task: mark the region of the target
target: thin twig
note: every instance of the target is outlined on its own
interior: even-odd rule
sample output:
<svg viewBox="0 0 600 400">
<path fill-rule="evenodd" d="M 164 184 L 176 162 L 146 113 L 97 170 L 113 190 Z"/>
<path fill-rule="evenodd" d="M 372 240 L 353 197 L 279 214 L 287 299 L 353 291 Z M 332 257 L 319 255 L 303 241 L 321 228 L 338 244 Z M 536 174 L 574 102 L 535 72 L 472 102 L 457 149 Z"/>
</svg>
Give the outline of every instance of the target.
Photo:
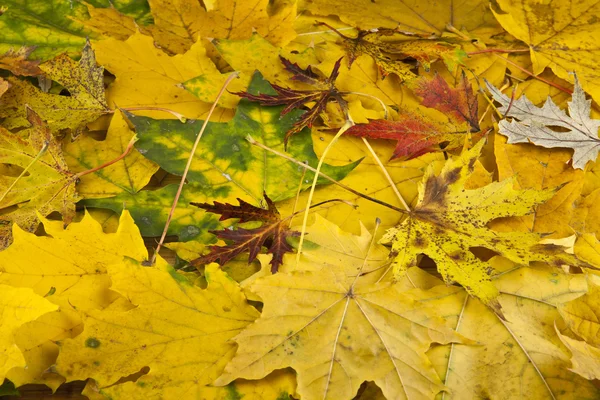
<svg viewBox="0 0 600 400">
<path fill-rule="evenodd" d="M 365 194 L 361 193 L 350 187 L 319 171 L 319 176 L 325 179 L 347 191 L 367 200 L 399 212 L 405 213 L 405 210 L 387 203 Z M 298 165 L 300 165 L 313 172 L 317 172 L 316 169 L 286 154 L 268 147 L 261 143 L 256 141 L 252 136 L 248 135 L 246 138 L 251 144 L 261 148 L 274 154 Z"/>
<path fill-rule="evenodd" d="M 159 242 L 150 262 L 151 266 L 154 264 L 160 249 L 166 237 L 168 229 L 178 202 L 178 201 L 195 153 L 201 138 L 207 126 L 211 116 L 220 98 L 231 81 L 240 74 L 237 72 L 233 72 L 224 83 L 211 107 L 205 120 L 199 132 L 193 145 L 177 191 L 162 234 Z"/>
<path fill-rule="evenodd" d="M 295 217 L 296 213 L 297 206 L 302 189 L 304 180 L 306 173 L 307 169 L 306 167 L 306 163 L 303 165 L 305 165 L 302 171 L 302 173 L 295 198 L 294 204 L 292 210 L 291 216 L 288 227 L 291 227 L 293 221 L 293 217 L 294 215 Z"/>
<path fill-rule="evenodd" d="M 47 150 L 49 146 L 49 141 L 45 141 L 42 147 L 38 153 L 21 173 L 11 184 L 6 190 L 0 199 L 0 203 L 4 200 L 7 195 L 22 177 L 26 174 L 30 167 L 34 165 Z"/>
<path fill-rule="evenodd" d="M 367 139 L 363 137 L 362 139 L 364 143 L 379 166 L 390 185 L 392 189 L 401 203 L 403 205 L 407 212 L 411 212 L 410 208 L 405 200 L 397 188 L 395 183 L 385 167 L 369 143 Z"/>
<path fill-rule="evenodd" d="M 482 54 L 487 53 L 517 53 L 528 52 L 531 50 L 529 49 L 506 49 L 490 48 L 486 48 L 488 49 L 484 49 L 472 52 L 467 52 L 467 55 L 471 56 L 472 55 Z"/>
<path fill-rule="evenodd" d="M 310 206 L 313 198 L 319 175 L 321 169 L 328 152 L 342 135 L 346 131 L 354 124 L 348 114 L 345 124 L 341 127 L 332 140 L 325 148 L 318 162 L 315 175 L 311 187 L 307 202 L 306 211 L 305 209 L 303 220 L 296 257 L 296 265 L 299 264 L 308 219 Z"/>
</svg>

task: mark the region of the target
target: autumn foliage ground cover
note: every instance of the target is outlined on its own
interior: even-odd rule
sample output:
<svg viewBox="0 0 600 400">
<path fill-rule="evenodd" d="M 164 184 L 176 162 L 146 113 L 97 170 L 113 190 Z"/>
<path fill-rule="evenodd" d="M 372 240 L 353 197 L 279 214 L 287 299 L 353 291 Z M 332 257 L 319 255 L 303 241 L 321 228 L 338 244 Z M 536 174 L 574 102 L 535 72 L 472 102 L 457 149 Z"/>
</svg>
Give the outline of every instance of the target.
<svg viewBox="0 0 600 400">
<path fill-rule="evenodd" d="M 596 1 L 422 0 L 175 0 L 0 0 L 0 395 L 10 395 L 32 383 L 55 390 L 74 381 L 86 381 L 83 394 L 91 399 L 596 399 L 600 398 L 600 210 L 599 123 L 600 5 Z"/>
</svg>

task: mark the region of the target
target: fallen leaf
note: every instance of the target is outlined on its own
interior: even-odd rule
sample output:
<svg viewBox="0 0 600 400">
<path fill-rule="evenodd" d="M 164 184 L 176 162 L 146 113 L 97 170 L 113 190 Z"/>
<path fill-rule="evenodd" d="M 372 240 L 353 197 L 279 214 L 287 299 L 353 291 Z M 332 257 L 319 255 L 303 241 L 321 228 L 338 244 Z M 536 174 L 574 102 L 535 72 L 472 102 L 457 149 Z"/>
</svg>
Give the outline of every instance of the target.
<svg viewBox="0 0 600 400">
<path fill-rule="evenodd" d="M 584 341 L 576 340 L 567 336 L 557 332 L 561 340 L 571 353 L 572 355 L 571 362 L 573 367 L 568 370 L 576 373 L 589 380 L 594 380 L 600 378 L 600 349 L 591 345 Z"/>
<path fill-rule="evenodd" d="M 449 399 L 482 398 L 507 398 L 525 397 L 529 399 L 596 399 L 600 393 L 594 384 L 569 371 L 569 355 L 555 331 L 555 325 L 564 328 L 556 307 L 582 295 L 586 290 L 585 276 L 568 274 L 553 267 L 539 265 L 534 268 L 521 267 L 500 257 L 495 257 L 489 261 L 499 273 L 492 278 L 500 293 L 498 300 L 501 304 L 505 321 L 481 302 L 465 293 L 452 311 L 448 310 L 444 315 L 449 318 L 450 326 L 459 333 L 477 341 L 477 345 L 466 345 L 454 344 L 432 348 L 428 353 L 449 391 L 444 396 Z"/>
<path fill-rule="evenodd" d="M 132 107 L 144 109 L 150 107 L 164 108 L 182 114 L 188 118 L 198 118 L 204 116 L 211 105 L 200 100 L 178 85 L 202 74 L 222 83 L 226 80 L 227 76 L 220 73 L 208 57 L 202 43 L 198 41 L 187 53 L 171 57 L 154 46 L 153 39 L 138 32 L 124 42 L 114 39 L 106 39 L 93 44 L 99 63 L 117 77 L 107 90 L 107 98 L 110 106 L 124 108 Z M 134 112 L 157 118 L 174 118 L 172 114 L 162 111 L 142 110 Z M 140 85 L 139 80 L 143 80 L 146 84 Z"/>
<path fill-rule="evenodd" d="M 143 157 L 137 150 L 133 149 L 124 159 L 97 171 L 93 173 L 82 176 L 77 186 L 78 193 L 83 198 L 102 198 L 115 196 L 123 192 L 134 194 L 147 185 L 150 179 L 159 167 L 151 161 Z M 123 154 L 134 134 L 129 127 L 121 112 L 117 110 L 112 118 L 105 140 L 99 141 L 89 136 L 83 135 L 74 141 L 66 140 L 63 146 L 65 160 L 70 170 L 76 173 L 86 171 L 104 164 L 115 159 Z"/>
<path fill-rule="evenodd" d="M 262 314 L 256 322 L 234 337 L 238 347 L 235 357 L 227 366 L 224 374 L 214 383 L 218 385 L 227 384 L 236 378 L 259 379 L 273 370 L 290 366 L 296 370 L 298 382 L 298 393 L 305 399 L 352 399 L 363 381 L 374 381 L 388 398 L 400 399 L 417 397 L 430 398 L 444 388 L 424 353 L 431 343 L 463 342 L 465 340 L 445 327 L 442 319 L 432 316 L 445 306 L 437 302 L 436 298 L 456 292 L 458 288 L 439 287 L 433 291 L 412 290 L 403 292 L 397 283 L 373 283 L 369 276 L 348 275 L 346 267 L 342 263 L 316 271 L 296 271 L 281 273 L 257 280 L 250 288 L 265 302 Z M 308 300 L 311 304 L 310 309 L 304 306 Z"/>
<path fill-rule="evenodd" d="M 159 258 L 157 265 L 153 267 L 144 267 L 127 257 L 119 263 L 108 267 L 112 283 L 112 288 L 131 300 L 137 307 L 126 312 L 102 311 L 91 311 L 86 315 L 84 331 L 76 338 L 63 341 L 56 365 L 56 370 L 70 381 L 92 377 L 102 388 L 117 382 L 122 377 L 135 373 L 147 366 L 151 371 L 137 380 L 136 386 L 128 389 L 143 393 L 152 388 L 152 394 L 161 391 L 164 397 L 171 397 L 168 393 L 187 393 L 201 389 L 215 379 L 233 354 L 234 346 L 229 340 L 260 315 L 254 308 L 247 304 L 238 286 L 213 264 L 206 268 L 207 289 L 199 289 Z M 158 387 L 144 388 L 147 383 L 158 382 Z"/>
<path fill-rule="evenodd" d="M 497 109 L 506 117 L 516 118 L 509 122 L 504 119 L 499 123 L 499 132 L 509 138 L 508 143 L 531 143 L 548 148 L 560 147 L 573 149 L 573 168 L 583 169 L 588 161 L 595 161 L 600 150 L 600 140 L 598 136 L 600 121 L 590 118 L 591 100 L 586 100 L 585 95 L 576 78 L 572 101 L 568 103 L 569 111 L 569 116 L 549 99 L 542 108 L 538 108 L 524 96 L 512 100 L 492 85 L 487 85 L 494 99 L 502 105 Z M 553 127 L 562 129 L 552 129 Z"/>
<path fill-rule="evenodd" d="M 2 352 L 0 352 L 0 382 L 3 382 L 7 373 L 14 367 L 25 367 L 26 363 L 22 354 L 15 341 L 14 331 L 27 322 L 34 320 L 42 315 L 57 309 L 57 306 L 51 303 L 47 300 L 36 294 L 30 288 L 16 288 L 2 284 L 0 287 L 0 313 L 3 317 L 0 327 L 0 348 L 2 348 Z"/>
<path fill-rule="evenodd" d="M 17 50 L 11 49 L 0 56 L 0 69 L 8 70 L 16 75 L 27 76 L 32 76 L 43 75 L 43 71 L 38 68 L 40 61 L 32 61 L 27 59 L 36 48 L 32 46 L 28 47 L 24 46 Z"/>
<path fill-rule="evenodd" d="M 496 299 L 498 292 L 490 277 L 493 271 L 488 264 L 475 256 L 469 249 L 476 247 L 483 247 L 520 264 L 527 264 L 531 261 L 543 261 L 559 266 L 564 263 L 574 265 L 578 262 L 572 255 L 566 254 L 561 246 L 550 244 L 540 244 L 540 235 L 529 232 L 496 232 L 487 227 L 487 222 L 501 217 L 526 215 L 531 212 L 533 207 L 546 201 L 554 195 L 554 190 L 515 190 L 511 179 L 492 183 L 481 188 L 466 191 L 464 184 L 473 169 L 484 143 L 482 139 L 478 144 L 458 157 L 447 161 L 441 173 L 437 177 L 430 168 L 424 176 L 419 192 L 419 200 L 405 221 L 400 225 L 387 231 L 381 242 L 392 245 L 394 275 L 401 277 L 408 267 L 416 264 L 418 254 L 425 254 L 432 258 L 447 283 L 458 282 L 472 295 L 499 312 L 500 306 Z"/>
<path fill-rule="evenodd" d="M 48 77 L 64 86 L 69 92 L 69 97 L 46 93 L 28 82 L 12 77 L 8 79 L 12 86 L 3 97 L 3 102 L 0 108 L 0 117 L 5 117 L 3 124 L 6 128 L 10 129 L 29 126 L 25 105 L 26 104 L 39 114 L 42 120 L 46 121 L 52 132 L 57 133 L 64 129 L 72 129 L 77 135 L 89 123 L 108 111 L 104 96 L 103 67 L 97 67 L 94 53 L 88 42 L 83 50 L 80 60 L 76 62 L 63 53 L 54 59 L 38 66 Z"/>
<path fill-rule="evenodd" d="M 303 69 L 292 63 L 288 60 L 281 58 L 282 63 L 285 65 L 287 70 L 293 73 L 292 80 L 296 80 L 313 85 L 318 88 L 314 90 L 296 90 L 289 88 L 279 86 L 275 84 L 270 84 L 276 94 L 265 93 L 260 91 L 256 94 L 245 92 L 234 93 L 241 97 L 267 106 L 286 105 L 281 112 L 282 117 L 292 111 L 307 105 L 307 103 L 315 103 L 312 107 L 300 116 L 300 117 L 286 133 L 284 139 L 284 146 L 287 146 L 289 139 L 292 135 L 301 131 L 306 127 L 311 127 L 317 118 L 325 109 L 329 102 L 336 102 L 346 113 L 347 107 L 346 102 L 335 86 L 335 81 L 338 75 L 341 62 L 341 58 L 336 62 L 328 78 L 324 79 L 319 79 L 317 75 L 313 73 L 309 66 L 307 69 Z"/>
<path fill-rule="evenodd" d="M 28 109 L 30 122 L 34 126 L 29 129 L 29 136 L 27 140 L 0 127 L 0 159 L 5 163 L 17 166 L 20 171 L 16 174 L 0 175 L 0 209 L 7 209 L 7 213 L 0 214 L 0 249 L 8 246 L 11 240 L 11 224 L 14 223 L 27 231 L 34 231 L 39 223 L 38 214 L 44 216 L 56 211 L 62 214 L 64 223 L 68 225 L 75 213 L 75 202 L 79 199 L 75 189 L 76 177 L 68 168 L 63 156 L 60 144 L 53 136 L 49 129 L 32 110 Z M 25 168 L 28 172 L 20 177 Z"/>
<path fill-rule="evenodd" d="M 530 48 L 530 55 L 533 66 L 533 73 L 538 76 L 546 67 L 550 67 L 557 76 L 570 82 L 578 82 L 570 72 L 576 71 L 585 89 L 596 101 L 600 100 L 599 74 L 595 60 L 599 55 L 596 42 L 593 38 L 600 32 L 600 21 L 593 17 L 600 12 L 600 5 L 592 1 L 586 1 L 579 3 L 569 1 L 564 3 L 555 2 L 541 3 L 522 1 L 513 2 L 505 0 L 499 0 L 492 9 L 496 18 L 503 28 L 517 39 L 526 43 Z M 583 113 L 579 116 L 585 119 L 587 114 Z"/>
<path fill-rule="evenodd" d="M 187 179 L 191 182 L 196 182 L 217 194 L 216 198 L 230 198 L 229 202 L 239 198 L 259 204 L 265 192 L 274 202 L 295 196 L 303 176 L 302 188 L 308 188 L 312 182 L 313 172 L 307 170 L 305 175 L 298 166 L 278 156 L 250 144 L 247 139 L 248 134 L 255 135 L 254 139 L 278 151 L 284 151 L 284 136 L 302 116 L 303 111 L 295 110 L 280 118 L 283 106 L 267 107 L 245 100 L 237 107 L 235 117 L 227 123 L 215 123 L 209 122 L 193 158 Z M 157 163 L 168 172 L 178 175 L 182 174 L 194 141 L 204 121 L 195 121 L 183 124 L 178 121 L 162 121 L 141 117 L 131 117 L 139 139 L 135 146 L 145 157 Z M 312 148 L 312 140 L 307 129 L 291 137 L 288 151 L 291 156 L 306 162 L 312 167 L 316 167 L 318 160 Z M 324 165 L 322 171 L 335 179 L 342 179 L 361 161 L 356 161 L 342 166 Z M 250 93 L 274 93 L 268 83 L 257 72 L 249 89 Z M 319 179 L 319 184 L 330 183 L 324 179 Z"/>
<path fill-rule="evenodd" d="M 299 236 L 299 232 L 291 230 L 287 219 L 282 219 L 274 203 L 265 194 L 266 209 L 254 206 L 238 198 L 239 206 L 234 206 L 217 202 L 213 204 L 201 203 L 193 203 L 191 204 L 212 213 L 221 215 L 220 221 L 235 218 L 239 223 L 252 222 L 260 222 L 261 226 L 251 229 L 247 229 L 239 227 L 217 231 L 210 231 L 220 239 L 233 242 L 224 246 L 210 246 L 210 252 L 192 261 L 191 264 L 196 266 L 218 261 L 221 266 L 243 252 L 249 252 L 248 263 L 253 262 L 263 246 L 268 247 L 268 253 L 272 254 L 271 265 L 271 272 L 275 274 L 281 264 L 285 253 L 291 252 L 293 248 L 287 243 L 287 239 L 294 236 Z"/>
</svg>

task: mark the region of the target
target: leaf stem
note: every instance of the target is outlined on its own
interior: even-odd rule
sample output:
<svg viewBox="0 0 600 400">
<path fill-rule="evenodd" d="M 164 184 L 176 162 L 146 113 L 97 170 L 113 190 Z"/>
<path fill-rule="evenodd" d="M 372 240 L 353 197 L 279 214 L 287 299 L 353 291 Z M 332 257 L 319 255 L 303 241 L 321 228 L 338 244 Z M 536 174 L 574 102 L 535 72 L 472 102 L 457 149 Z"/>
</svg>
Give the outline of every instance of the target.
<svg viewBox="0 0 600 400">
<path fill-rule="evenodd" d="M 187 161 L 182 177 L 166 222 L 165 227 L 155 251 L 150 262 L 150 266 L 154 264 L 161 247 L 163 245 L 171 221 L 180 196 L 195 153 L 201 138 L 207 126 L 211 116 L 226 88 L 233 79 L 239 76 L 239 72 L 232 72 L 222 86 L 215 100 L 212 105 L 204 122 L 196 138 Z"/>
<path fill-rule="evenodd" d="M 348 94 L 364 96 L 375 100 L 379 102 L 382 107 L 384 111 L 384 119 L 387 119 L 389 115 L 388 110 L 388 108 L 384 102 L 379 98 L 375 96 L 366 93 L 350 91 L 351 92 L 342 92 L 339 94 L 344 95 L 348 95 Z"/>
<path fill-rule="evenodd" d="M 137 136 L 133 135 L 126 148 L 124 152 L 120 156 L 101 165 L 85 171 L 80 172 L 75 175 L 76 178 L 80 178 L 85 175 L 96 172 L 113 164 L 123 159 L 130 153 L 133 148 L 134 144 L 137 140 Z"/>
<path fill-rule="evenodd" d="M 26 174 L 30 167 L 32 167 L 41 157 L 47 150 L 49 146 L 49 141 L 45 141 L 42 146 L 42 147 L 38 153 L 21 173 L 11 184 L 6 190 L 0 198 L 0 204 L 4 200 L 7 195 L 22 177 Z"/>
<path fill-rule="evenodd" d="M 365 194 L 361 193 L 354 189 L 348 186 L 321 172 L 317 174 L 349 192 L 367 200 L 399 212 L 405 213 L 405 210 L 387 203 Z M 246 138 L 251 144 L 261 148 L 298 165 L 300 165 L 313 172 L 317 172 L 316 169 L 286 154 L 268 147 L 261 143 L 256 141 L 252 136 L 248 135 Z"/>
</svg>

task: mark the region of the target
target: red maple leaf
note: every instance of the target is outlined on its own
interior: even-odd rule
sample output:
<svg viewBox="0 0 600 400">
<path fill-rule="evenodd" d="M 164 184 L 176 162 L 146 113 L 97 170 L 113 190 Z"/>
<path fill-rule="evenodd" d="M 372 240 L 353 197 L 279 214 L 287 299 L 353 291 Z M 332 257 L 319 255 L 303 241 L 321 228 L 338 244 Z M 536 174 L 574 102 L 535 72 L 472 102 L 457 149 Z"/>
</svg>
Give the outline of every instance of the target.
<svg viewBox="0 0 600 400">
<path fill-rule="evenodd" d="M 239 96 L 257 102 L 262 105 L 272 106 L 279 105 L 287 105 L 280 114 L 284 115 L 295 109 L 305 106 L 309 103 L 315 103 L 309 110 L 305 112 L 289 131 L 285 133 L 284 144 L 286 147 L 290 137 L 295 133 L 299 132 L 306 127 L 311 127 L 320 113 L 324 111 L 328 103 L 332 101 L 337 102 L 344 113 L 347 108 L 346 102 L 342 97 L 342 93 L 338 91 L 334 84 L 338 76 L 342 58 L 336 62 L 329 77 L 325 79 L 321 79 L 312 71 L 310 66 L 304 69 L 284 58 L 280 58 L 286 69 L 295 75 L 290 79 L 301 81 L 319 88 L 314 90 L 295 90 L 270 83 L 277 95 L 263 94 L 256 95 L 246 92 L 241 92 L 233 93 Z"/>
<path fill-rule="evenodd" d="M 241 222 L 258 221 L 262 223 L 260 227 L 252 229 L 241 228 L 212 231 L 218 238 L 232 243 L 222 246 L 211 246 L 209 253 L 194 260 L 190 263 L 195 266 L 216 262 L 223 265 L 245 251 L 249 253 L 248 263 L 254 261 L 264 245 L 268 248 L 268 253 L 274 254 L 270 262 L 272 274 L 276 272 L 283 261 L 284 254 L 294 250 L 286 241 L 286 237 L 299 236 L 299 232 L 293 231 L 285 224 L 288 219 L 282 219 L 275 205 L 265 193 L 264 197 L 267 204 L 267 209 L 256 207 L 238 198 L 239 205 L 237 206 L 226 203 L 215 202 L 214 204 L 200 203 L 190 203 L 209 212 L 221 215 L 220 221 L 236 217 Z"/>
<path fill-rule="evenodd" d="M 422 104 L 428 107 L 436 109 L 446 114 L 458 124 L 468 122 L 472 132 L 478 132 L 480 129 L 478 119 L 478 102 L 476 94 L 472 90 L 471 85 L 463 72 L 461 81 L 456 88 L 451 88 L 445 80 L 440 75 L 436 75 L 433 79 L 420 79 L 416 85 L 414 91 L 416 95 L 424 99 Z"/>
</svg>

